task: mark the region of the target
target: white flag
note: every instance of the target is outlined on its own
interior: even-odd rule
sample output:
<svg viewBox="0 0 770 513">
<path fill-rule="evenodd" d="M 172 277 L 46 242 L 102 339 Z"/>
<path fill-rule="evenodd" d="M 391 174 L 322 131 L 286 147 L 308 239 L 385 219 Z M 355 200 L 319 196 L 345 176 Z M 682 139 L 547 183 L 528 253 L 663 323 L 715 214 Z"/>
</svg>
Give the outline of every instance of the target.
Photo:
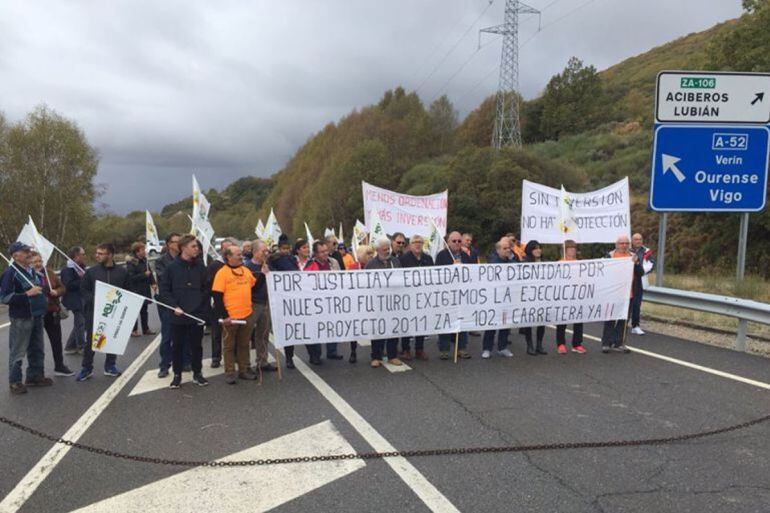
<svg viewBox="0 0 770 513">
<path fill-rule="evenodd" d="M 94 311 L 91 342 L 93 351 L 122 355 L 125 351 L 132 330 L 145 298 L 124 289 L 107 284 L 101 281 L 96 281 L 94 297 Z"/>
<path fill-rule="evenodd" d="M 368 217 L 371 221 L 371 226 L 368 227 L 370 238 L 369 242 L 371 246 L 374 246 L 377 240 L 381 237 L 387 236 L 384 227 L 380 218 L 376 210 L 372 210 L 371 215 Z"/>
<path fill-rule="evenodd" d="M 281 229 L 278 223 L 272 208 L 271 210 L 265 226 L 265 230 L 263 240 L 267 244 L 268 248 L 277 243 L 282 233 Z"/>
<path fill-rule="evenodd" d="M 429 236 L 424 240 L 425 251 L 435 260 L 437 255 L 443 248 L 445 242 L 441 233 L 432 221 L 430 223 L 430 231 Z"/>
<path fill-rule="evenodd" d="M 193 217 L 194 222 L 201 221 L 209 221 L 210 204 L 202 192 L 194 174 L 192 177 L 193 185 Z"/>
<path fill-rule="evenodd" d="M 330 228 L 326 228 L 324 232 L 324 239 L 325 239 L 331 236 L 336 236 L 334 230 Z"/>
<path fill-rule="evenodd" d="M 343 229 L 342 222 L 340 222 L 339 230 L 336 235 L 339 241 L 339 242 L 344 243 Z"/>
<path fill-rule="evenodd" d="M 557 221 L 559 230 L 565 239 L 571 238 L 578 228 L 575 220 L 575 216 L 573 208 L 574 200 L 568 194 L 563 185 L 562 185 L 560 190 L 558 210 L 558 217 Z"/>
<path fill-rule="evenodd" d="M 17 239 L 19 241 L 35 249 L 41 256 L 44 266 L 46 266 L 55 249 L 53 244 L 39 233 L 30 215 L 27 223 L 23 228 Z"/>
<path fill-rule="evenodd" d="M 368 233 L 367 227 L 357 219 L 353 229 L 353 233 L 358 245 L 362 244 L 365 240 Z"/>
<path fill-rule="evenodd" d="M 351 239 L 351 248 L 353 255 L 355 261 L 358 262 L 358 254 L 357 256 L 359 246 L 357 238 L 354 234 Z"/>
<path fill-rule="evenodd" d="M 315 240 L 314 239 L 308 225 L 305 221 L 304 225 L 306 230 L 306 235 L 307 241 L 312 255 L 312 251 Z"/>
<path fill-rule="evenodd" d="M 262 221 L 260 218 L 255 229 L 255 233 L 257 237 L 257 238 L 262 239 L 264 238 L 265 226 Z"/>
<path fill-rule="evenodd" d="M 158 233 L 156 228 L 152 217 L 149 211 L 146 209 L 146 241 L 148 245 L 152 245 L 159 246 L 160 244 Z"/>
</svg>

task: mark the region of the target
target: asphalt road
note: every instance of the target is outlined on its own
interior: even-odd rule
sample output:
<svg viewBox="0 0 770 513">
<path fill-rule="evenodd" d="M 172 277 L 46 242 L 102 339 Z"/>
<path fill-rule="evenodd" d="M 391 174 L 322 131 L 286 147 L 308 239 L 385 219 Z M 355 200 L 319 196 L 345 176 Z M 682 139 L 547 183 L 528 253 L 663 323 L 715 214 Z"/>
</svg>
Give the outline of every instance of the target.
<svg viewBox="0 0 770 513">
<path fill-rule="evenodd" d="M 23 397 L 0 391 L 1 414 L 57 436 L 74 433 L 82 443 L 140 455 L 189 460 L 241 459 L 360 451 L 468 447 L 664 437 L 727 426 L 770 413 L 770 363 L 766 359 L 654 334 L 629 339 L 633 347 L 730 374 L 726 377 L 640 353 L 603 355 L 594 339 L 586 341 L 589 355 L 556 355 L 553 330 L 547 330 L 547 356 L 527 357 L 521 337 L 513 337 L 515 358 L 481 360 L 481 338 L 471 338 L 472 359 L 455 364 L 439 360 L 434 340 L 429 343 L 430 362 L 411 362 L 405 372 L 368 368 L 368 347 L 359 348 L 359 364 L 326 360 L 323 366 L 285 371 L 282 382 L 272 373 L 259 385 L 248 381 L 229 387 L 218 374 L 205 389 L 189 384 L 171 391 L 153 378 L 158 361 L 152 338 L 134 339 L 118 365 L 125 370 L 133 363 L 136 372 L 118 381 L 101 375 L 102 356 L 97 356 L 95 378 L 85 383 L 59 377 L 52 388 L 31 390 Z M 769 511 L 770 496 L 770 422 L 736 432 L 666 446 L 575 450 L 285 465 L 263 468 L 189 469 L 123 461 L 57 446 L 20 432 L 0 425 L 0 512 L 137 511 L 384 511 L 737 512 Z M 0 328 L 0 351 L 7 362 L 7 328 Z M 69 366 L 78 367 L 79 358 L 67 355 Z M 7 366 L 1 366 L 0 377 L 7 383 Z M 599 326 L 589 326 L 588 334 L 598 335 Z M 297 355 L 306 361 L 305 349 L 298 348 Z M 0 312 L 0 327 L 8 319 Z"/>
</svg>

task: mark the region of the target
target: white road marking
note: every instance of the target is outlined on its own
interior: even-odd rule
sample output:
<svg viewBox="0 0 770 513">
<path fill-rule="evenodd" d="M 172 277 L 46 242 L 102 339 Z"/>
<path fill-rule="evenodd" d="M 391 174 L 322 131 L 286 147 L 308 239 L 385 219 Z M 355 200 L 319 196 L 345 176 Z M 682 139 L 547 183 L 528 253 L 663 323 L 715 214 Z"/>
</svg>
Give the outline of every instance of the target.
<svg viewBox="0 0 770 513">
<path fill-rule="evenodd" d="M 7 323 L 0 325 L 0 329 L 2 329 L 10 326 L 10 322 L 7 322 Z"/>
<path fill-rule="evenodd" d="M 264 512 L 272 509 L 365 467 L 364 460 L 357 459 L 328 462 L 314 462 L 280 465 L 222 468 L 197 467 L 112 497 L 77 510 L 75 513 L 114 513 L 195 511 L 216 513 L 226 511 Z M 250 460 L 351 453 L 356 451 L 342 436 L 329 420 L 228 456 L 216 461 Z"/>
<path fill-rule="evenodd" d="M 393 373 L 404 372 L 412 370 L 413 369 L 404 362 L 402 366 L 397 366 L 389 364 L 387 360 L 383 360 L 383 365 L 389 372 Z M 371 347 L 371 340 L 366 339 L 364 340 L 357 340 L 359 347 Z"/>
<path fill-rule="evenodd" d="M 168 388 L 172 378 L 171 374 L 165 378 L 157 378 L 158 369 L 154 369 L 146 372 L 134 387 L 128 395 L 129 397 Z M 212 378 L 224 374 L 224 367 L 222 366 L 214 369 L 210 368 L 211 358 L 202 360 L 203 374 L 206 378 Z M 192 373 L 187 372 L 182 374 L 182 384 L 192 383 Z M 272 354 L 268 354 L 268 363 L 275 363 L 275 359 Z M 253 363 L 256 359 L 256 353 L 253 349 L 251 352 L 251 360 Z M 265 375 L 263 372 L 263 380 Z"/>
<path fill-rule="evenodd" d="M 714 375 L 735 381 L 747 384 L 768 390 L 770 390 L 770 384 L 754 380 L 708 367 L 703 366 L 682 360 L 645 350 L 627 345 L 628 349 L 642 355 L 658 359 L 682 366 Z M 584 334 L 584 338 L 596 341 L 601 342 L 601 338 L 588 334 Z M 567 332 L 572 333 L 568 328 Z"/>
<path fill-rule="evenodd" d="M 160 343 L 160 335 L 158 335 L 131 364 L 121 376 L 117 377 L 107 389 L 69 429 L 61 437 L 76 443 L 146 362 L 156 351 Z M 18 511 L 70 450 L 71 446 L 60 444 L 55 444 L 0 503 L 0 513 L 14 513 Z M 86 382 L 82 384 L 82 386 L 89 386 Z"/>
<path fill-rule="evenodd" d="M 295 359 L 296 368 L 351 425 L 368 443 L 376 452 L 391 452 L 397 450 L 378 431 L 355 410 L 333 389 L 300 359 Z M 391 457 L 383 459 L 404 482 L 426 505 L 432 512 L 460 512 L 457 508 L 404 457 Z"/>
</svg>

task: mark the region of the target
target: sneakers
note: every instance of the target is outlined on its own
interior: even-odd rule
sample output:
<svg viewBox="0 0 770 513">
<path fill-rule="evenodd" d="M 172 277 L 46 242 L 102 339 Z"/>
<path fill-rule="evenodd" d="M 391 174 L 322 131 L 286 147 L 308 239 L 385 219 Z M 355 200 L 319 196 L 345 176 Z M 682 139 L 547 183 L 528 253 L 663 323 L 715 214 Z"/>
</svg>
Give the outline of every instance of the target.
<svg viewBox="0 0 770 513">
<path fill-rule="evenodd" d="M 628 347 L 624 345 L 620 345 L 620 346 L 613 347 L 612 349 L 614 352 L 618 352 L 624 354 L 630 353 L 630 349 L 628 349 Z"/>
<path fill-rule="evenodd" d="M 425 361 L 429 360 L 427 355 L 424 351 L 420 350 L 416 351 L 415 352 L 415 359 Z"/>
<path fill-rule="evenodd" d="M 258 379 L 258 375 L 250 369 L 249 369 L 244 372 L 239 372 L 238 374 L 238 378 L 242 380 L 246 380 L 251 381 L 256 380 Z"/>
<path fill-rule="evenodd" d="M 201 387 L 207 386 L 209 383 L 207 379 L 200 373 L 195 373 L 193 377 L 193 382 L 197 385 Z"/>
<path fill-rule="evenodd" d="M 645 333 L 638 325 L 637 327 L 633 327 L 631 330 L 631 333 L 635 335 L 645 335 Z"/>
<path fill-rule="evenodd" d="M 78 354 L 79 351 L 78 348 L 65 348 L 64 350 L 64 354 L 71 355 Z"/>
<path fill-rule="evenodd" d="M 566 345 L 562 344 L 561 344 L 557 346 L 557 353 L 561 355 L 566 355 L 567 353 Z"/>
<path fill-rule="evenodd" d="M 92 369 L 82 368 L 79 372 L 76 377 L 76 382 L 81 382 L 85 381 L 89 379 L 93 376 L 93 371 Z"/>
<path fill-rule="evenodd" d="M 146 336 L 156 335 L 157 333 L 158 332 L 149 329 L 148 330 L 144 330 L 143 333 Z"/>
<path fill-rule="evenodd" d="M 443 360 L 449 360 L 450 358 L 449 352 L 447 351 L 444 351 L 440 352 L 440 359 Z"/>
<path fill-rule="evenodd" d="M 57 376 L 72 376 L 76 373 L 70 369 L 65 365 L 60 366 L 62 367 L 56 367 L 54 370 L 54 374 Z"/>
<path fill-rule="evenodd" d="M 491 358 L 491 352 L 488 350 L 483 350 L 481 357 L 483 359 L 487 359 Z"/>
<path fill-rule="evenodd" d="M 606 354 L 610 352 L 610 346 L 607 346 L 603 345 L 602 348 L 602 353 L 604 353 Z"/>
<path fill-rule="evenodd" d="M 581 345 L 577 345 L 579 346 L 574 346 L 571 351 L 574 353 L 582 354 L 586 354 L 587 352 L 587 350 Z"/>
<path fill-rule="evenodd" d="M 212 360 L 210 367 L 213 369 L 218 368 L 221 366 L 220 360 Z"/>
<path fill-rule="evenodd" d="M 463 359 L 471 359 L 472 357 L 472 355 L 466 351 L 464 350 L 459 350 L 458 353 L 458 358 Z"/>
<path fill-rule="evenodd" d="M 123 373 L 114 365 L 111 366 L 104 369 L 104 375 L 110 377 L 117 377 L 121 375 Z"/>
<path fill-rule="evenodd" d="M 402 361 L 398 358 L 391 358 L 393 359 L 388 359 L 388 364 L 395 366 L 399 366 L 404 365 Z"/>
<path fill-rule="evenodd" d="M 401 360 L 406 361 L 410 361 L 413 359 L 411 351 L 401 351 L 398 356 Z"/>
<path fill-rule="evenodd" d="M 499 351 L 498 350 L 498 355 L 508 358 L 512 358 L 514 356 L 512 352 L 507 348 L 504 349 Z"/>
<path fill-rule="evenodd" d="M 225 382 L 230 385 L 233 385 L 237 384 L 237 378 L 236 374 L 232 373 L 234 374 L 227 374 L 225 377 Z"/>
<path fill-rule="evenodd" d="M 169 370 L 166 368 L 160 368 L 158 372 L 157 377 L 161 379 L 166 378 L 167 378 L 169 374 Z"/>
<path fill-rule="evenodd" d="M 175 374 L 169 386 L 170 389 L 176 389 L 180 388 L 181 384 L 181 380 L 182 378 L 181 374 Z"/>
<path fill-rule="evenodd" d="M 381 360 L 376 359 L 372 359 L 374 360 L 371 360 L 370 365 L 373 368 L 378 368 L 382 366 L 382 364 Z"/>
<path fill-rule="evenodd" d="M 136 337 L 140 337 L 140 333 L 137 331 L 135 330 L 131 332 L 131 337 L 136 338 Z"/>
<path fill-rule="evenodd" d="M 18 395 L 24 394 L 27 393 L 27 387 L 22 383 L 11 383 L 10 386 L 10 390 L 11 394 Z"/>
<path fill-rule="evenodd" d="M 33 379 L 27 378 L 24 384 L 28 387 L 45 387 L 53 385 L 53 379 L 43 376 L 32 378 Z"/>
</svg>

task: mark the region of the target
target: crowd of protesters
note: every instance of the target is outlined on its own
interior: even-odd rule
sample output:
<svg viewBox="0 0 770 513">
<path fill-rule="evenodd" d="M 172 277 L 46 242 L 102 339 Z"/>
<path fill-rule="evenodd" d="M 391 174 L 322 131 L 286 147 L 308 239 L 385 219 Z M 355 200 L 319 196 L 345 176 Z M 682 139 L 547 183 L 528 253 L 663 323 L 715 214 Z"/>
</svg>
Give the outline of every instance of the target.
<svg viewBox="0 0 770 513">
<path fill-rule="evenodd" d="M 402 232 L 382 237 L 351 252 L 332 235 L 319 242 L 298 239 L 292 243 L 285 234 L 272 249 L 259 240 L 240 243 L 229 238 L 220 243 L 220 257 L 205 265 L 201 244 L 193 235 L 168 234 L 161 256 L 153 264 L 148 261 L 143 242 L 134 243 L 124 265 L 115 263 L 115 248 L 110 244 L 99 244 L 95 251 L 95 264 L 87 268 L 84 248 L 72 247 L 66 264 L 58 273 L 44 267 L 40 254 L 19 241 L 8 247 L 13 261 L 0 277 L 0 302 L 7 305 L 10 319 L 9 344 L 9 390 L 15 394 L 25 393 L 28 387 L 51 386 L 54 381 L 44 373 L 44 333 L 49 339 L 56 376 L 75 376 L 79 383 L 93 377 L 95 355 L 91 342 L 95 283 L 101 281 L 147 297 L 131 336 L 156 334 L 149 326 L 148 300 L 157 299 L 160 323 L 159 378 L 171 377 L 170 388 L 180 388 L 183 372 L 192 372 L 194 385 L 207 386 L 202 363 L 204 328 L 195 318 L 206 320 L 211 346 L 211 368 L 223 367 L 227 384 L 257 380 L 261 373 L 278 370 L 268 359 L 268 341 L 271 328 L 266 274 L 287 271 L 320 272 L 473 264 L 482 262 L 472 234 L 451 231 L 434 259 L 424 250 L 425 240 L 417 234 L 408 239 Z M 633 334 L 641 335 L 640 312 L 645 276 L 655 268 L 651 250 L 644 246 L 641 234 L 619 237 L 607 258 L 630 258 L 634 263 L 629 314 Z M 401 366 L 404 361 L 428 360 L 424 336 L 371 340 L 370 366 L 381 367 L 385 357 L 388 365 Z M 542 246 L 536 241 L 520 242 L 512 232 L 499 239 L 485 261 L 501 264 L 542 261 Z M 481 358 L 514 357 L 510 347 L 510 328 L 483 332 Z M 626 319 L 604 322 L 601 351 L 626 353 Z M 438 335 L 439 359 L 448 361 L 452 344 L 457 343 L 456 354 L 461 359 L 472 358 L 468 340 L 476 333 L 464 332 Z M 306 344 L 309 364 L 321 365 L 324 360 L 343 360 L 340 350 L 344 343 Z M 530 356 L 546 355 L 545 341 L 546 325 L 519 329 Z M 583 344 L 583 324 L 573 324 L 570 351 L 579 355 L 588 353 Z M 556 326 L 556 354 L 567 355 L 567 325 Z M 579 246 L 570 239 L 563 244 L 562 261 L 578 260 Z M 116 355 L 104 355 L 104 376 L 120 376 Z M 294 369 L 295 347 L 285 347 L 285 368 Z M 65 356 L 81 357 L 80 370 L 74 373 L 66 364 Z M 357 341 L 350 341 L 348 362 L 357 363 Z M 62 320 L 71 316 L 73 323 L 65 342 L 62 332 Z M 25 380 L 21 368 L 26 357 L 27 365 Z"/>
</svg>

